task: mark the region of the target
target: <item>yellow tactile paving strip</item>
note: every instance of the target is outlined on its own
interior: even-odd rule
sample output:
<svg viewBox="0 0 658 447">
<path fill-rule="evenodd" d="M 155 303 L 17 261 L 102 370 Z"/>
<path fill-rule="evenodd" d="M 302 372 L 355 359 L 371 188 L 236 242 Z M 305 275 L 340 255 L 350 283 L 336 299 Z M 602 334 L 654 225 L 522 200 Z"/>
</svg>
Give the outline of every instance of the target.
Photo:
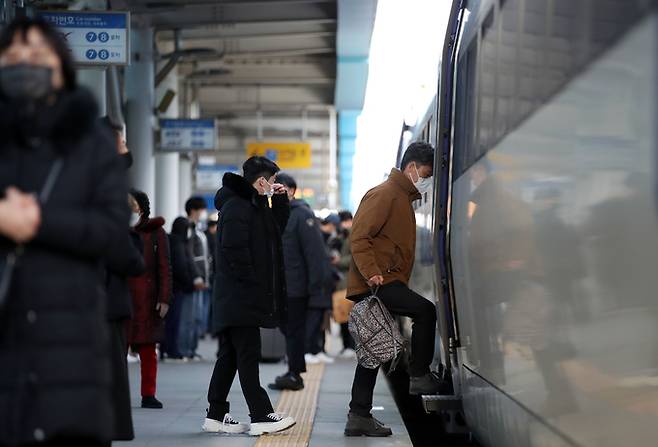
<svg viewBox="0 0 658 447">
<path fill-rule="evenodd" d="M 309 443 L 317 406 L 320 387 L 324 371 L 324 364 L 307 365 L 308 372 L 303 375 L 305 387 L 302 391 L 283 391 L 275 411 L 291 416 L 296 420 L 296 424 L 292 429 L 276 434 L 261 436 L 254 447 L 307 447 Z"/>
</svg>

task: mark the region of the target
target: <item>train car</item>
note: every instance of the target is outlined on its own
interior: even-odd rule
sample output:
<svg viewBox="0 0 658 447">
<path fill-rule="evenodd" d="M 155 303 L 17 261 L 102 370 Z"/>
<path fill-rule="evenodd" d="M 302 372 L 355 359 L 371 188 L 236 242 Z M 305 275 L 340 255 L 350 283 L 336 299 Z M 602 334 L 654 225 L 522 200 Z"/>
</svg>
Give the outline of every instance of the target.
<svg viewBox="0 0 658 447">
<path fill-rule="evenodd" d="M 466 424 L 481 445 L 498 447 L 655 445 L 658 434 L 658 213 L 658 1 L 652 0 L 454 0 L 442 61 L 440 87 L 435 105 L 402 142 L 423 138 L 437 145 L 434 193 L 415 204 L 418 232 L 417 259 L 411 286 L 437 303 L 440 316 L 437 357 L 451 376 L 456 396 L 444 398 L 432 408 L 445 409 L 449 400 L 459 400 Z"/>
</svg>

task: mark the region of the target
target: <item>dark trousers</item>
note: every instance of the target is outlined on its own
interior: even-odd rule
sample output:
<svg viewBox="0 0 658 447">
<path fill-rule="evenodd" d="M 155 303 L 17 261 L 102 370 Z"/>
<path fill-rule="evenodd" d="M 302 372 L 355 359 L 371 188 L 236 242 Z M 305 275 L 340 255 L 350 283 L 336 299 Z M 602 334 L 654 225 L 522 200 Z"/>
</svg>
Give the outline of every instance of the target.
<svg viewBox="0 0 658 447">
<path fill-rule="evenodd" d="M 410 317 L 413 321 L 409 372 L 412 377 L 422 376 L 428 373 L 433 359 L 435 343 L 436 319 L 436 309 L 433 303 L 411 290 L 405 285 L 399 282 L 395 282 L 381 287 L 377 295 L 383 303 L 392 314 Z M 369 416 L 372 406 L 373 395 L 378 369 L 367 369 L 357 364 L 352 389 L 352 399 L 350 403 L 350 410 L 354 413 L 365 417 Z"/>
<path fill-rule="evenodd" d="M 134 431 L 133 426 L 128 372 L 126 356 L 127 356 L 127 347 L 125 333 L 125 321 L 109 321 L 111 374 L 112 378 L 112 404 L 114 420 L 113 440 L 118 440 L 128 441 L 134 439 Z"/>
<path fill-rule="evenodd" d="M 323 351 L 324 347 L 324 331 L 321 329 L 324 321 L 325 309 L 310 308 L 307 310 L 306 323 L 305 352 L 311 354 L 315 355 Z"/>
<path fill-rule="evenodd" d="M 225 413 L 230 411 L 230 405 L 227 400 L 229 392 L 237 372 L 239 376 L 241 387 L 250 412 L 252 422 L 262 420 L 267 415 L 274 412 L 267 392 L 260 386 L 259 371 L 259 361 L 261 348 L 260 331 L 258 327 L 234 327 L 226 329 L 219 334 L 220 345 L 219 356 L 216 362 L 208 391 L 209 417 L 222 421 Z"/>
<path fill-rule="evenodd" d="M 288 297 L 287 301 L 288 313 L 288 317 L 284 326 L 282 326 L 282 331 L 286 337 L 286 346 L 288 361 L 288 367 L 290 372 L 298 374 L 306 372 L 306 366 L 304 357 L 305 351 L 306 329 L 306 322 L 308 302 L 308 297 Z"/>
<path fill-rule="evenodd" d="M 161 347 L 162 353 L 166 353 L 170 358 L 179 358 L 183 356 L 179 348 L 179 337 L 181 322 L 181 313 L 183 304 L 183 300 L 187 298 L 183 293 L 175 293 L 173 301 L 166 317 L 165 334 L 165 343 Z"/>
</svg>

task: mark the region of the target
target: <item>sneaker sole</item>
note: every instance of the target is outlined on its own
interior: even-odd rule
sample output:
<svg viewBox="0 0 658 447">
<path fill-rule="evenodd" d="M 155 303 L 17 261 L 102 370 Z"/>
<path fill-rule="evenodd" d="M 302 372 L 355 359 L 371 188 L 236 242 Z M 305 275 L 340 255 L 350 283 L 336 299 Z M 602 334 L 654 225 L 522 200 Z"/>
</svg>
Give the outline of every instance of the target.
<svg viewBox="0 0 658 447">
<path fill-rule="evenodd" d="M 206 433 L 218 433 L 239 434 L 246 433 L 249 429 L 246 425 L 236 426 L 235 427 L 230 425 L 226 426 L 223 424 L 213 420 L 206 419 L 202 427 L 202 431 Z"/>
<path fill-rule="evenodd" d="M 290 429 L 296 425 L 296 421 L 289 422 L 284 419 L 281 423 L 252 423 L 248 433 L 251 436 L 257 436 L 275 433 L 281 432 Z M 261 424 L 268 424 L 265 426 L 259 425 Z"/>
</svg>

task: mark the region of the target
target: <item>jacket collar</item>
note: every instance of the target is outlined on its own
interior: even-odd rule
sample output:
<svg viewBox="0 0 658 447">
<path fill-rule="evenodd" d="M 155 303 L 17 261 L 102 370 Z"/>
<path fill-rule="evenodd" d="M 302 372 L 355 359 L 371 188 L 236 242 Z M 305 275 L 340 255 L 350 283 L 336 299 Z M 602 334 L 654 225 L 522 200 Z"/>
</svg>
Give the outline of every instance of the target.
<svg viewBox="0 0 658 447">
<path fill-rule="evenodd" d="M 400 170 L 393 167 L 387 180 L 403 191 L 409 198 L 410 202 L 417 200 L 422 198 L 422 196 L 407 176 L 403 174 Z"/>
<path fill-rule="evenodd" d="M 222 207 L 226 204 L 231 197 L 236 196 L 248 201 L 254 206 L 263 206 L 268 203 L 266 196 L 261 196 L 255 188 L 243 177 L 239 175 L 231 173 L 226 173 L 223 178 L 223 186 L 218 192 L 215 198 L 215 207 L 221 212 Z"/>
<path fill-rule="evenodd" d="M 158 228 L 162 228 L 165 224 L 165 218 L 161 217 L 148 218 L 142 217 L 139 221 L 134 227 L 137 231 L 150 233 L 158 229 Z"/>
</svg>

